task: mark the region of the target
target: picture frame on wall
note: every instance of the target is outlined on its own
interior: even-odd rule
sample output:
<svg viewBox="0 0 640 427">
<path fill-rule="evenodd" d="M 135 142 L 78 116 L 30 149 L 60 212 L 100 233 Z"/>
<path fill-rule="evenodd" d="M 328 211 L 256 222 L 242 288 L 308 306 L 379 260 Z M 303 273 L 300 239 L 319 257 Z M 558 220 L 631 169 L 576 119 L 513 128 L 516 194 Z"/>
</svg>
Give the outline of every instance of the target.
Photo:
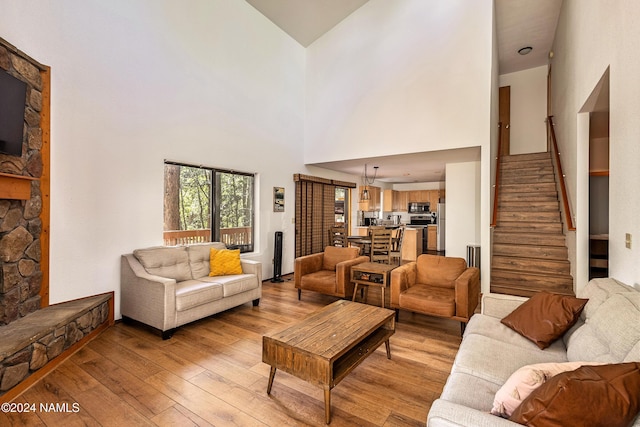
<svg viewBox="0 0 640 427">
<path fill-rule="evenodd" d="M 284 201 L 285 203 L 284 194 L 284 187 L 274 187 L 274 212 L 284 212 L 284 206 L 285 208 Z"/>
</svg>

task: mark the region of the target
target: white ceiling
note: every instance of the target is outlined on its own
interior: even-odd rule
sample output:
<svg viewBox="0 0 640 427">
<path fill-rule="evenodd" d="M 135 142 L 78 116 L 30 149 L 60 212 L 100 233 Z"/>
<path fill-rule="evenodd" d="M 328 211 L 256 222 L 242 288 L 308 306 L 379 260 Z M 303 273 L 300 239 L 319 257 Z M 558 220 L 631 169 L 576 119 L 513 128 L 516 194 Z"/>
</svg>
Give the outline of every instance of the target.
<svg viewBox="0 0 640 427">
<path fill-rule="evenodd" d="M 369 0 L 245 0 L 302 45 L 306 47 L 368 1 Z"/>
<path fill-rule="evenodd" d="M 445 150 L 369 158 L 365 158 L 313 164 L 316 166 L 351 174 L 363 176 L 364 170 L 364 165 L 367 164 L 367 176 L 373 176 L 375 166 L 379 166 L 376 179 L 384 182 L 393 183 L 438 182 L 445 180 L 445 163 L 456 163 L 476 161 L 480 161 L 480 147 L 473 147 L 463 149 Z"/>
<path fill-rule="evenodd" d="M 562 0 L 495 0 L 499 66 L 499 74 L 506 74 L 547 64 L 556 28 Z M 303 46 L 308 46 L 360 7 L 366 4 L 368 0 L 245 0 Z M 439 151 L 373 158 L 363 158 L 344 161 L 323 163 L 314 165 L 337 171 L 359 175 L 363 173 L 365 162 L 372 171 L 374 165 L 379 166 L 378 175 L 381 181 L 393 183 L 443 181 L 445 164 L 449 162 L 460 162 L 480 160 L 479 148 L 473 149 Z M 517 53 L 518 49 L 530 45 L 533 49 L 530 54 L 523 56 Z"/>
<path fill-rule="evenodd" d="M 496 0 L 495 4 L 499 62 L 499 71 L 501 75 L 536 67 L 548 64 L 548 59 L 554 38 L 562 0 Z M 518 55 L 518 49 L 529 46 L 534 49 L 527 55 Z"/>
</svg>

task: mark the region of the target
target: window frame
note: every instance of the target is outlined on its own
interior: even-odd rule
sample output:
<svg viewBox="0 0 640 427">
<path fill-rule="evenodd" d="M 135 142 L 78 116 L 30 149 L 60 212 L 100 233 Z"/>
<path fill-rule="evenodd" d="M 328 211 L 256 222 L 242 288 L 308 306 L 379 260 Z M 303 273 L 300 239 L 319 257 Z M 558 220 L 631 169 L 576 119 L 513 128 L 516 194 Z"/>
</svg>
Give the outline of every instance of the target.
<svg viewBox="0 0 640 427">
<path fill-rule="evenodd" d="M 250 243 L 245 245 L 231 245 L 227 247 L 231 249 L 238 248 L 242 253 L 249 253 L 254 252 L 255 248 L 256 198 L 256 189 L 257 173 L 243 172 L 230 169 L 201 165 L 190 164 L 168 160 L 164 160 L 163 167 L 165 171 L 167 166 L 174 166 L 208 170 L 211 175 L 211 179 L 209 193 L 209 227 L 210 225 L 209 242 L 221 241 L 220 222 L 221 224 L 220 212 L 221 190 L 222 186 L 218 177 L 220 173 L 249 177 L 251 178 L 251 217 L 249 226 L 251 230 Z"/>
</svg>

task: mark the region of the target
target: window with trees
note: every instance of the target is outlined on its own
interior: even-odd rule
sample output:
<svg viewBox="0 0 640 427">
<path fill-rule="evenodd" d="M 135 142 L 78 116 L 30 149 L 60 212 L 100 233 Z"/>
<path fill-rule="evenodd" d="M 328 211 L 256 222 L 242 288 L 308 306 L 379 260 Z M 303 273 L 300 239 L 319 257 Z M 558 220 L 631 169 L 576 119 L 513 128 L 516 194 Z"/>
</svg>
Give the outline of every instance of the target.
<svg viewBox="0 0 640 427">
<path fill-rule="evenodd" d="M 164 245 L 185 244 L 212 241 L 221 241 L 229 248 L 238 248 L 243 252 L 253 252 L 254 230 L 254 174 L 169 162 L 165 162 L 164 185 Z"/>
</svg>

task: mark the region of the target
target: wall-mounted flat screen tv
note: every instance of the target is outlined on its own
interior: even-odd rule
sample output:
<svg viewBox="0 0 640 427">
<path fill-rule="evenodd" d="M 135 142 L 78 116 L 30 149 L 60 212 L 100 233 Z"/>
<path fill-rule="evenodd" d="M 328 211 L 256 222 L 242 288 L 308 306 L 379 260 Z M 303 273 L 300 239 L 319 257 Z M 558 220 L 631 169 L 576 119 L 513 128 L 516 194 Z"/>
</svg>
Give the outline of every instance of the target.
<svg viewBox="0 0 640 427">
<path fill-rule="evenodd" d="M 22 154 L 24 119 L 27 87 L 26 83 L 12 76 L 3 70 L 0 70 L 0 153 L 18 156 Z"/>
</svg>

